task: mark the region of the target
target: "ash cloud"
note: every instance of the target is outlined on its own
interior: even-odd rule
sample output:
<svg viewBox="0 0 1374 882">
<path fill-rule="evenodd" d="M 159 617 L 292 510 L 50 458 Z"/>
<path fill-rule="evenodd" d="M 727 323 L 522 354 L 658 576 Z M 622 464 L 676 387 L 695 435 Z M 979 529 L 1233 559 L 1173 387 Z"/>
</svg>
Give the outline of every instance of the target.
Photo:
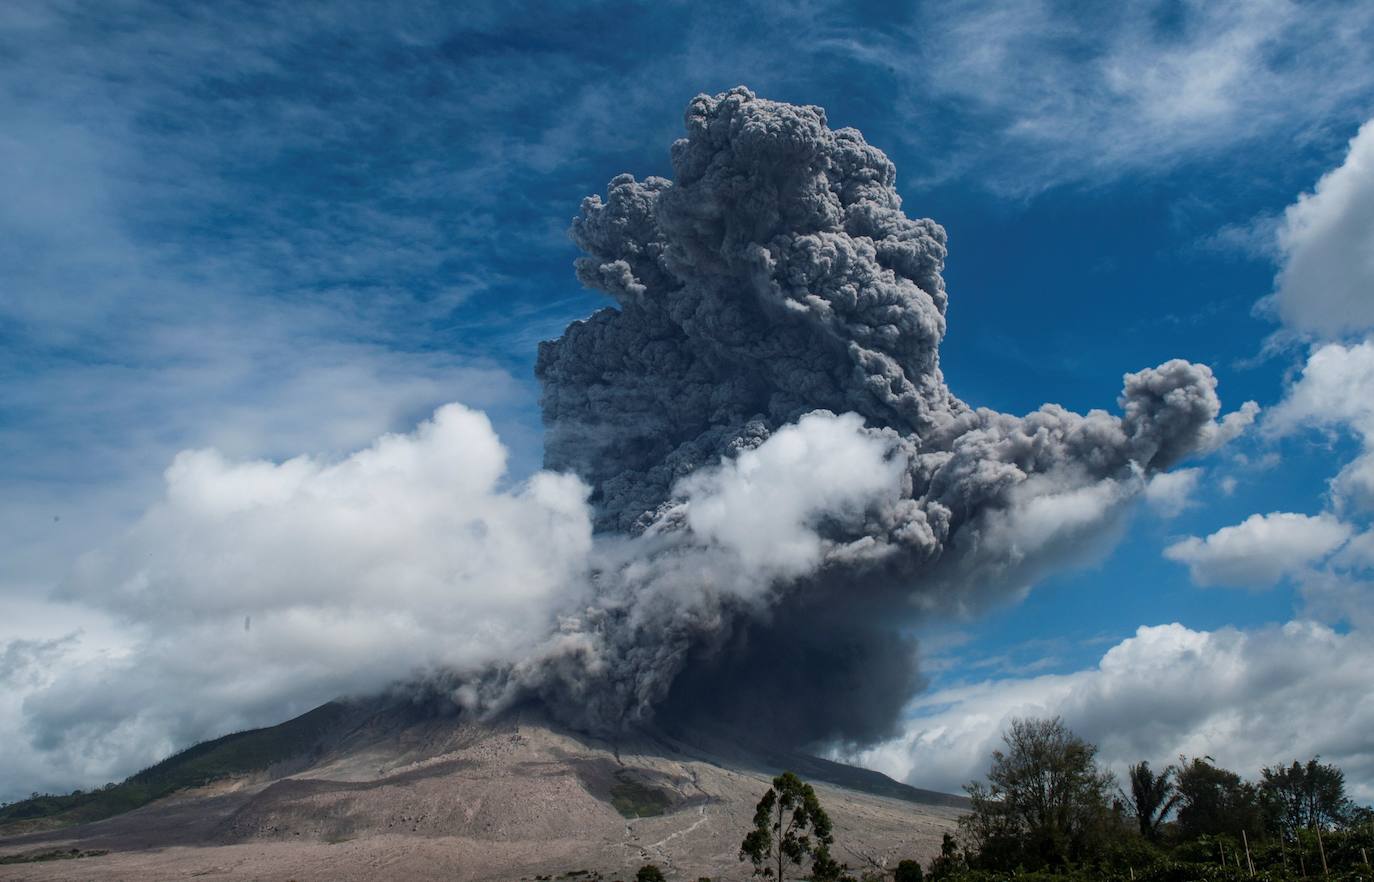
<svg viewBox="0 0 1374 882">
<path fill-rule="evenodd" d="M 570 233 L 586 254 L 575 263 L 578 279 L 616 301 L 539 349 L 548 469 L 577 472 L 591 486 L 595 523 L 602 534 L 631 534 L 632 562 L 597 565 L 601 602 L 567 622 L 566 644 L 524 674 L 549 701 L 576 694 L 574 720 L 595 727 L 647 718 L 768 712 L 799 741 L 876 739 L 889 731 L 920 677 L 902 626 L 931 610 L 972 609 L 1025 587 L 1047 568 L 1064 563 L 1112 525 L 1152 474 L 1229 440 L 1254 418 L 1253 404 L 1219 422 L 1220 406 L 1209 367 L 1176 360 L 1125 376 L 1118 417 L 1099 410 L 1081 416 L 1051 404 L 1021 418 L 972 407 L 950 393 L 938 363 L 949 300 L 941 274 L 948 240 L 938 223 L 904 214 L 891 161 L 854 129 L 829 129 L 823 109 L 763 100 L 743 88 L 692 100 L 685 114 L 686 136 L 672 145 L 673 180 L 616 176 L 603 196 L 587 197 Z M 776 516 L 777 495 L 727 494 L 732 483 L 759 472 L 759 462 L 823 428 L 850 433 L 849 444 L 881 446 L 884 481 L 840 507 L 820 501 L 795 524 L 813 535 L 812 554 L 800 568 L 757 562 L 779 539 L 754 527 Z M 846 445 L 811 445 L 791 459 L 784 484 L 812 485 Z M 703 528 L 701 511 L 732 507 L 724 533 Z M 805 721 L 772 712 L 790 700 L 805 702 Z M 568 666 L 569 651 L 585 662 Z"/>
<path fill-rule="evenodd" d="M 768 726 L 775 745 L 868 744 L 889 734 L 922 680 L 908 626 L 924 616 L 974 612 L 1022 593 L 1042 574 L 1104 548 L 1154 474 L 1230 439 L 1254 418 L 1253 405 L 1222 418 L 1210 369 L 1178 360 L 1125 376 L 1118 415 L 1046 405 L 1022 417 L 969 406 L 949 392 L 938 362 L 949 301 L 941 275 L 947 238 L 938 223 L 904 214 L 891 162 L 853 129 L 830 130 L 822 110 L 760 100 L 743 88 L 690 103 L 685 137 L 672 147 L 675 179 L 615 177 L 604 197 L 588 197 L 571 233 L 584 252 L 576 274 L 616 302 L 541 347 L 537 364 L 547 431 L 546 471 L 509 487 L 505 450 L 482 414 L 449 404 L 409 435 L 391 435 L 336 463 L 305 456 L 279 463 L 230 461 L 215 451 L 184 451 L 168 470 L 166 496 L 126 532 L 80 560 L 60 594 L 98 609 L 132 634 L 113 651 L 83 650 L 10 697 L 0 728 L 33 750 L 35 768 L 84 757 L 80 781 L 117 776 L 203 737 L 276 720 L 343 693 L 370 694 L 399 681 L 417 698 L 480 716 L 536 700 L 569 725 L 608 736 L 638 724 Z"/>
</svg>

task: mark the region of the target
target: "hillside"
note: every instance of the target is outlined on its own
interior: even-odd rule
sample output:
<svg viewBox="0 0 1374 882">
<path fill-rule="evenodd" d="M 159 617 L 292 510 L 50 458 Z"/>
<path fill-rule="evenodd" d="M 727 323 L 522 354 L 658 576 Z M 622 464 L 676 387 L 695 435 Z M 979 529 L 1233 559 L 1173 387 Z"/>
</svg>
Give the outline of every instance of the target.
<svg viewBox="0 0 1374 882">
<path fill-rule="evenodd" d="M 0 835 L 38 828 L 54 828 L 97 821 L 130 811 L 181 790 L 200 787 L 223 779 L 257 772 L 270 773 L 274 768 L 283 774 L 292 760 L 303 762 L 320 753 L 330 737 L 336 733 L 349 712 L 346 706 L 333 701 L 276 726 L 235 733 L 195 745 L 144 770 L 111 787 L 59 796 L 45 795 L 0 807 Z"/>
<path fill-rule="evenodd" d="M 740 876 L 737 847 L 770 776 L 785 764 L 814 781 L 835 822 L 842 857 L 855 865 L 932 854 L 959 813 L 953 797 L 920 791 L 873 773 L 802 755 L 759 756 L 737 745 L 698 745 L 660 733 L 642 733 L 609 743 L 570 733 L 530 710 L 487 724 L 461 723 L 402 705 L 328 704 L 282 725 L 205 742 L 98 794 L 27 802 L 8 808 L 11 821 L 71 826 L 0 838 L 0 878 L 27 878 L 35 863 L 2 863 L 50 856 L 78 858 L 43 863 L 42 879 L 165 878 L 211 867 L 224 878 L 362 879 L 379 872 L 419 879 L 521 879 L 589 871 L 578 878 L 628 878 L 645 861 L 654 861 L 681 878 Z M 113 817 L 113 810 L 137 801 L 141 806 Z"/>
</svg>

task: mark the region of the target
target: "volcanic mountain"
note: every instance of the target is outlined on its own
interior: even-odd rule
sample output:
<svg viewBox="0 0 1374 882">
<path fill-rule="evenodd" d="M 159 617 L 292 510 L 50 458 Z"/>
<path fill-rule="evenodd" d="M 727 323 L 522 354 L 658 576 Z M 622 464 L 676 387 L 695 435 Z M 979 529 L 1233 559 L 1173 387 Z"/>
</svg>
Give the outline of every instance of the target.
<svg viewBox="0 0 1374 882">
<path fill-rule="evenodd" d="M 329 703 L 278 726 L 239 733 L 197 745 L 114 786 L 89 793 L 29 800 L 0 810 L 0 878 L 105 880 L 189 877 L 318 880 L 393 878 L 463 880 L 629 879 L 645 862 L 659 864 L 671 879 L 744 879 L 749 873 L 737 858 L 738 846 L 772 774 L 789 768 L 813 783 L 835 824 L 838 857 L 856 869 L 893 865 L 902 857 L 929 859 L 966 804 L 962 798 L 913 788 L 873 772 L 794 752 L 770 750 L 760 736 L 728 731 L 666 732 L 646 727 L 614 740 L 592 738 L 556 725 L 536 707 L 514 710 L 490 722 L 461 721 L 441 705 L 381 699 Z"/>
</svg>

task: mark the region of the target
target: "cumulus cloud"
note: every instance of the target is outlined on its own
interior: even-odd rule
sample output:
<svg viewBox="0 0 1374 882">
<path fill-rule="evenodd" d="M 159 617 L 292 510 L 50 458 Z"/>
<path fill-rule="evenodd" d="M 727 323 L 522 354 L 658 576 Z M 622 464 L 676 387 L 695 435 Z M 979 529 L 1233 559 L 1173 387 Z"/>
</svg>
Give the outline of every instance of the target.
<svg viewBox="0 0 1374 882">
<path fill-rule="evenodd" d="M 1328 338 L 1374 329 L 1374 121 L 1367 122 L 1351 141 L 1343 164 L 1321 177 L 1312 192 L 1303 194 L 1286 211 L 1278 235 L 1282 265 L 1270 303 L 1284 323 L 1299 332 Z"/>
<path fill-rule="evenodd" d="M 229 725 L 261 724 L 337 695 L 369 691 L 434 669 L 471 668 L 527 653 L 553 628 L 556 612 L 579 599 L 592 542 L 586 487 L 574 476 L 539 473 L 518 486 L 504 487 L 507 454 L 483 413 L 448 404 L 408 435 L 389 435 L 337 462 L 302 456 L 284 462 L 230 461 L 215 450 L 184 451 L 167 470 L 165 497 L 119 539 L 85 556 L 62 587 L 63 598 L 99 608 L 128 625 L 135 638 L 124 650 L 63 665 L 57 674 L 25 683 L 23 710 L 30 740 L 43 750 L 88 756 L 110 776 Z M 42 649 L 11 643 L 2 658 L 27 658 Z"/>
<path fill-rule="evenodd" d="M 1374 387 L 1374 340 L 1353 344 L 1329 343 L 1316 348 L 1309 356 L 1298 380 L 1288 389 L 1284 399 L 1269 415 L 1268 427 L 1271 432 L 1288 432 L 1307 425 L 1329 426 L 1346 425 L 1365 436 L 1374 436 L 1374 402 L 1369 395 L 1359 393 Z"/>
<path fill-rule="evenodd" d="M 1284 398 L 1271 412 L 1266 422 L 1266 432 L 1272 436 L 1289 435 L 1314 428 L 1349 431 L 1361 440 L 1364 451 L 1341 469 L 1332 482 L 1333 500 L 1337 508 L 1374 509 L 1374 397 L 1368 393 L 1374 386 L 1374 339 L 1352 344 L 1330 343 L 1317 347 L 1310 353 L 1298 379 L 1287 390 Z"/>
<path fill-rule="evenodd" d="M 1164 553 L 1168 559 L 1188 565 L 1191 579 L 1199 585 L 1220 585 L 1261 588 L 1269 586 L 1325 558 L 1348 540 L 1354 530 L 1329 514 L 1311 516 L 1295 513 L 1275 512 L 1266 515 L 1254 514 L 1239 524 L 1223 528 L 1203 538 L 1188 537 L 1169 546 Z"/>
<path fill-rule="evenodd" d="M 435 661 L 459 662 L 464 652 L 480 657 L 508 652 L 502 641 L 533 629 L 523 618 L 579 581 L 579 563 L 591 547 L 584 486 L 574 478 L 540 472 L 513 493 L 498 489 L 508 456 L 484 414 L 448 404 L 409 435 L 388 435 L 337 463 L 304 456 L 282 462 L 229 462 L 214 449 L 181 453 L 166 471 L 166 500 L 146 514 L 122 541 L 84 557 L 62 592 L 145 623 L 181 617 L 255 616 L 259 633 L 272 627 L 275 615 L 308 615 L 312 606 L 348 610 L 360 627 L 368 622 L 455 636 Z"/>
<path fill-rule="evenodd" d="M 1203 471 L 1199 468 L 1187 468 L 1159 474 L 1150 479 L 1145 489 L 1145 499 L 1149 506 L 1163 517 L 1175 517 L 1194 504 L 1193 496 Z"/>
<path fill-rule="evenodd" d="M 1363 451 L 1343 466 L 1331 481 L 1331 502 L 1338 514 L 1374 510 L 1374 399 L 1368 392 L 1374 385 L 1374 340 L 1367 336 L 1374 328 L 1374 193 L 1374 123 L 1367 122 L 1351 141 L 1345 161 L 1320 179 L 1311 193 L 1302 194 L 1286 211 L 1278 235 L 1280 267 L 1274 293 L 1261 304 L 1262 309 L 1273 312 L 1291 333 L 1318 341 L 1309 352 L 1297 380 L 1289 386 L 1282 401 L 1266 417 L 1264 431 L 1271 437 L 1291 435 L 1314 428 L 1352 434 L 1362 442 Z"/>
<path fill-rule="evenodd" d="M 1332 489 L 1336 499 L 1342 505 L 1374 512 L 1374 451 L 1367 450 L 1363 454 L 1344 466 L 1332 482 Z"/>
<path fill-rule="evenodd" d="M 838 418 L 815 412 L 780 430 L 768 442 L 716 467 L 702 469 L 683 480 L 676 489 L 685 499 L 685 521 L 694 535 L 736 555 L 749 570 L 767 575 L 797 576 L 815 571 L 827 551 L 814 527 L 819 518 L 836 519 L 858 517 L 878 500 L 897 496 L 907 459 L 894 455 L 892 442 L 862 432 L 862 419 L 851 413 Z"/>
<path fill-rule="evenodd" d="M 1293 621 L 1282 626 L 1251 631 L 1228 629 L 1201 632 L 1176 624 L 1144 627 L 1106 652 L 1096 667 L 1067 674 L 1006 678 L 934 691 L 914 700 L 902 736 L 854 757 L 897 778 L 950 790 L 983 775 L 1001 732 L 1013 717 L 1062 715 L 1073 729 L 1101 746 L 1101 759 L 1123 774 L 1127 765 L 1145 758 L 1158 767 L 1183 755 L 1212 755 L 1221 764 L 1254 778 L 1263 766 L 1318 755 L 1344 768 L 1359 800 L 1374 800 L 1374 772 L 1369 733 L 1374 730 L 1374 700 L 1366 687 L 1367 671 L 1374 662 L 1374 645 L 1363 632 L 1342 633 L 1312 621 Z"/>
<path fill-rule="evenodd" d="M 860 559 L 866 548 L 843 548 L 817 534 L 818 523 L 862 518 L 871 506 L 895 493 L 907 461 L 890 440 L 864 432 L 856 415 L 810 414 L 742 455 L 695 473 L 680 485 L 680 502 L 657 529 L 634 539 L 593 541 L 586 486 L 572 475 L 541 472 L 517 486 L 505 487 L 506 452 L 483 414 L 451 403 L 408 435 L 388 435 L 337 463 L 304 456 L 281 462 L 229 460 L 215 450 L 184 451 L 167 470 L 165 497 L 121 538 L 83 557 L 62 589 L 63 599 L 102 609 L 140 636 L 114 653 L 72 653 L 82 640 L 14 641 L 0 651 L 0 672 L 11 698 L 0 727 L 20 734 L 26 774 L 45 765 L 35 755 L 84 758 L 76 774 L 101 781 L 226 727 L 266 723 L 337 695 L 365 693 L 415 679 L 451 685 L 458 704 L 478 710 L 543 689 L 552 705 L 575 707 L 579 694 L 616 711 L 662 697 L 683 641 L 711 633 L 730 604 L 762 608 L 778 581 L 814 571 L 825 557 Z M 610 686 L 593 673 L 599 664 L 616 664 L 620 680 Z M 613 727 L 584 708 L 578 720 Z M 634 640 L 642 650 L 627 669 Z M 661 653 L 642 648 L 661 640 Z"/>
<path fill-rule="evenodd" d="M 1337 554 L 1333 560 L 1334 565 L 1341 568 L 1353 570 L 1365 570 L 1374 571 L 1374 529 L 1366 531 L 1355 537 Z"/>
</svg>

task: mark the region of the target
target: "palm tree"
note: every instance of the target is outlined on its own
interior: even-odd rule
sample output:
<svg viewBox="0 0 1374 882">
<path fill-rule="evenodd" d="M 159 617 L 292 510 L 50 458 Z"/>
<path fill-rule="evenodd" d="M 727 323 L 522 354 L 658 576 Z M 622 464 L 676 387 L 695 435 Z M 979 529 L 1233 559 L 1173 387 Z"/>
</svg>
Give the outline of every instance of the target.
<svg viewBox="0 0 1374 882">
<path fill-rule="evenodd" d="M 1123 791 L 1122 796 L 1133 807 L 1142 836 L 1153 841 L 1157 838 L 1159 826 L 1180 798 L 1173 780 L 1175 768 L 1169 765 L 1158 775 L 1150 769 L 1148 762 L 1143 761 L 1130 767 L 1129 776 L 1131 791 L 1129 795 Z"/>
</svg>

